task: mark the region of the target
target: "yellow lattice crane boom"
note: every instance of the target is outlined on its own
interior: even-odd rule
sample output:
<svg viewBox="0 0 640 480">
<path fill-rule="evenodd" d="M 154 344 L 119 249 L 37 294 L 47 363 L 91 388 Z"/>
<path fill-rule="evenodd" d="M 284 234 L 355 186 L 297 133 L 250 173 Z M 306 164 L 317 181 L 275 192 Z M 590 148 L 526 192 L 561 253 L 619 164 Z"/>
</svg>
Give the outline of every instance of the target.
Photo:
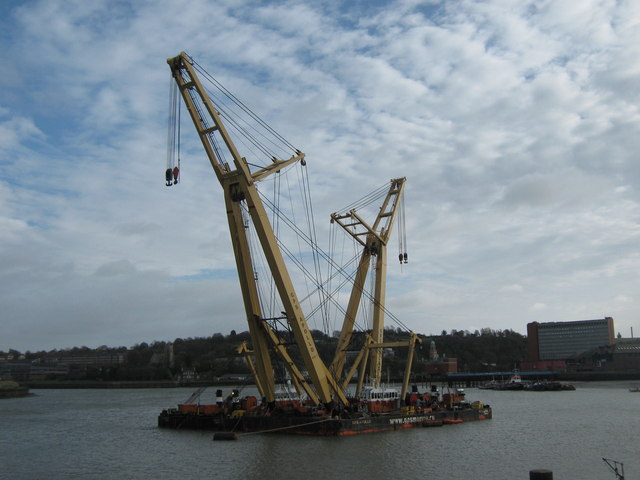
<svg viewBox="0 0 640 480">
<path fill-rule="evenodd" d="M 252 220 L 286 317 L 313 387 L 306 385 L 306 379 L 292 364 L 290 358 L 283 358 L 291 373 L 303 389 L 311 393 L 310 397 L 318 403 L 330 403 L 334 397 L 343 404 L 348 404 L 346 397 L 332 377 L 319 355 L 267 214 L 255 184 L 262 179 L 304 159 L 304 154 L 298 150 L 288 159 L 273 159 L 271 164 L 252 173 L 247 160 L 240 155 L 226 128 L 216 107 L 201 83 L 189 56 L 183 52 L 167 61 L 175 81 L 216 175 L 223 189 L 228 221 L 249 329 L 252 341 L 256 382 L 267 401 L 274 401 L 275 383 L 270 351 L 282 356 L 284 351 L 277 335 L 272 331 L 263 317 L 253 268 L 252 256 L 242 214 L 244 204 Z M 225 148 L 232 160 L 231 165 L 220 157 L 220 148 Z"/>
<path fill-rule="evenodd" d="M 341 378 L 343 373 L 347 348 L 351 340 L 357 313 L 364 290 L 365 283 L 372 257 L 376 258 L 375 269 L 375 284 L 373 298 L 373 321 L 371 335 L 371 344 L 378 345 L 383 344 L 384 326 L 384 309 L 386 290 L 386 264 L 387 260 L 386 249 L 403 194 L 406 178 L 391 179 L 389 188 L 375 221 L 370 225 L 353 209 L 341 214 L 335 213 L 331 215 L 332 221 L 337 223 L 364 248 L 356 271 L 353 288 L 349 300 L 337 346 L 336 353 L 330 368 L 337 378 Z M 370 380 L 373 386 L 379 387 L 382 374 L 382 352 L 381 348 L 370 347 L 369 359 L 370 373 Z"/>
</svg>

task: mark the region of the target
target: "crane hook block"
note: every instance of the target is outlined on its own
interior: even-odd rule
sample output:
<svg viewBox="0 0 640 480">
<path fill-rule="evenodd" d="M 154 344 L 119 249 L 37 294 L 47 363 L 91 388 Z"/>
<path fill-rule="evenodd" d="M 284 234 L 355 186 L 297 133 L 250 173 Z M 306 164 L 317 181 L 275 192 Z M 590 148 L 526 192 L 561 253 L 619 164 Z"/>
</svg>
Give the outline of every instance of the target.
<svg viewBox="0 0 640 480">
<path fill-rule="evenodd" d="M 173 183 L 173 172 L 171 168 L 168 168 L 166 171 L 166 186 L 171 186 Z"/>
<path fill-rule="evenodd" d="M 178 168 L 177 166 L 173 168 L 173 174 L 174 184 L 176 184 L 178 183 L 179 175 L 179 166 Z"/>
</svg>

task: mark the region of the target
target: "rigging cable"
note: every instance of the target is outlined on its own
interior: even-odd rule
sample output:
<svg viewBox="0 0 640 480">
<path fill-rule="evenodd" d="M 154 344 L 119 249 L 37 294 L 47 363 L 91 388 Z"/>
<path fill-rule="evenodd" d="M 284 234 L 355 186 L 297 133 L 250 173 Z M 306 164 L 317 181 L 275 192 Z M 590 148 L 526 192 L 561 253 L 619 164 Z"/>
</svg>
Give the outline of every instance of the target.
<svg viewBox="0 0 640 480">
<path fill-rule="evenodd" d="M 277 173 L 273 179 L 273 190 L 272 192 L 274 204 L 276 209 L 280 209 L 281 187 L 281 178 L 280 173 Z M 269 289 L 270 287 L 270 300 L 269 298 L 271 316 L 275 316 L 275 310 L 277 292 L 273 276 L 270 276 L 271 279 Z M 271 222 L 275 237 L 279 239 L 280 229 L 280 220 L 274 211 L 272 211 Z"/>
<path fill-rule="evenodd" d="M 174 184 L 178 183 L 181 171 L 180 170 L 181 167 L 180 162 L 181 134 L 181 115 L 182 103 L 176 93 L 177 109 L 177 135 L 176 144 L 177 164 L 173 170 Z"/>
<path fill-rule="evenodd" d="M 286 250 L 288 257 L 297 264 L 299 269 L 304 273 L 303 279 L 307 294 L 306 299 L 311 297 L 308 279 L 315 283 L 315 279 L 307 272 L 303 262 L 303 253 L 302 246 L 300 242 L 301 238 L 306 240 L 307 235 L 300 230 L 299 233 L 294 230 L 296 240 L 297 252 L 298 250 L 297 256 L 293 254 L 293 252 Z M 295 210 L 294 208 L 293 195 L 289 194 L 289 206 L 292 217 L 292 222 L 294 225 L 298 225 Z M 298 169 L 295 170 L 298 175 L 298 181 L 297 183 L 300 188 L 300 194 L 304 199 L 302 184 L 300 177 L 300 173 Z M 289 220 L 282 210 L 278 209 L 277 214 L 282 217 L 286 223 Z M 286 177 L 288 193 L 294 192 L 289 182 L 289 174 Z M 281 248 L 286 248 L 282 237 L 277 239 Z M 290 169 L 286 169 L 287 173 L 291 171 Z M 305 242 L 310 245 L 309 241 Z M 304 206 L 304 200 L 302 203 Z"/>
<path fill-rule="evenodd" d="M 402 265 L 408 263 L 407 245 L 406 232 L 406 225 L 405 208 L 404 195 L 400 200 L 398 215 L 398 227 L 399 249 L 399 260 Z"/>
<path fill-rule="evenodd" d="M 165 176 L 166 186 L 170 186 L 177 182 L 177 177 L 174 173 L 178 174 L 179 169 L 176 169 L 176 145 L 179 141 L 179 120 L 178 115 L 180 102 L 178 96 L 178 89 L 177 84 L 171 75 L 169 89 L 169 113 L 168 120 L 167 143 L 167 152 Z"/>
<path fill-rule="evenodd" d="M 247 140 L 267 157 L 270 163 L 277 159 L 268 144 L 284 153 L 287 149 L 299 155 L 299 150 L 278 133 L 211 75 L 192 59 L 190 60 L 196 69 L 209 84 L 222 94 L 220 95 L 214 94 L 209 90 L 205 90 L 216 106 L 221 111 L 220 115 L 225 117 L 230 128 L 234 129 L 239 135 Z M 245 120 L 248 116 L 261 130 L 251 125 L 249 121 Z M 259 140 L 258 136 L 264 140 Z"/>
<path fill-rule="evenodd" d="M 265 122 L 246 105 L 228 90 L 201 66 L 191 58 L 192 63 L 201 74 L 206 78 L 231 100 L 235 104 L 268 131 L 291 149 L 296 150 L 296 148 L 277 132 Z"/>
<path fill-rule="evenodd" d="M 352 210 L 357 210 L 361 209 L 382 198 L 386 195 L 389 189 L 388 181 L 380 187 L 361 198 L 357 200 L 351 204 L 338 211 L 345 212 L 349 212 Z"/>
<path fill-rule="evenodd" d="M 317 240 L 317 234 L 315 225 L 313 207 L 311 196 L 310 181 L 309 183 L 308 172 L 305 166 L 301 166 L 302 176 L 305 196 L 304 201 L 306 206 L 308 227 L 310 232 L 312 243 L 312 252 L 316 277 L 319 279 L 319 288 L 318 292 L 320 305 L 326 305 L 326 300 L 327 292 L 323 287 L 324 283 L 322 279 L 322 273 L 320 265 L 320 256 L 318 252 L 319 248 Z M 325 334 L 330 335 L 328 312 L 326 308 L 323 308 L 321 314 Z"/>
<path fill-rule="evenodd" d="M 300 238 L 305 241 L 308 245 L 312 246 L 312 242 L 304 232 L 300 230 L 297 224 L 287 217 L 285 216 L 280 217 L 290 229 Z M 291 254 L 284 244 L 281 244 L 284 253 L 293 261 L 294 261 L 307 277 L 315 283 L 316 281 L 310 273 L 303 266 L 300 261 Z M 408 331 L 412 330 L 396 317 L 393 313 L 389 311 L 385 305 L 382 305 L 382 309 L 388 317 L 398 325 Z M 319 254 L 325 261 L 335 263 L 335 261 L 324 252 L 320 247 L 316 245 Z M 274 207 L 270 200 L 258 190 L 259 193 L 264 203 L 267 208 L 274 209 Z M 370 300 L 373 301 L 374 297 L 372 293 L 365 288 L 363 291 L 363 295 Z M 338 272 L 344 276 L 349 277 L 349 276 L 340 266 L 336 265 Z M 277 211 L 277 215 L 282 215 L 282 212 Z"/>
<path fill-rule="evenodd" d="M 283 215 L 281 219 L 303 240 L 309 245 L 313 245 L 309 238 L 299 228 L 295 222 Z M 408 331 L 412 331 L 391 312 L 383 304 L 382 308 L 386 315 L 398 325 Z M 321 257 L 326 261 L 335 263 L 333 259 L 328 256 L 319 246 L 316 246 Z M 273 205 L 268 198 L 267 198 L 259 191 L 258 191 L 267 208 L 274 209 Z M 372 301 L 374 297 L 367 289 L 363 289 L 363 294 Z M 348 276 L 338 265 L 337 268 L 342 275 Z M 289 258 L 295 261 L 298 261 L 292 257 L 289 252 Z M 281 215 L 280 211 L 277 215 Z M 310 277 L 313 282 L 315 280 Z M 308 272 L 305 274 L 309 275 Z"/>
<path fill-rule="evenodd" d="M 298 153 L 294 146 L 272 128 L 203 68 L 192 59 L 190 59 L 195 68 L 226 98 L 239 108 L 284 145 Z M 293 225 L 289 224 L 293 231 L 298 233 L 312 248 L 316 257 L 329 258 L 318 246 L 313 229 L 310 225 L 311 237 L 301 232 L 294 220 Z M 378 189 L 352 204 L 352 208 L 361 208 L 384 196 L 388 188 L 388 184 L 385 184 Z M 241 126 L 239 121 L 235 121 L 231 113 L 226 113 L 225 118 L 234 120 L 237 125 L 236 129 L 240 132 L 264 153 L 263 145 L 253 136 L 248 134 L 247 129 Z M 212 132 L 207 135 L 221 160 L 223 159 L 221 148 Z M 196 98 L 193 98 L 199 116 L 206 126 L 206 117 Z M 278 217 L 286 222 L 290 222 L 277 206 L 271 203 L 271 207 Z M 326 292 L 324 285 L 315 281 L 316 287 L 322 289 L 321 295 Z M 402 325 L 393 315 L 389 313 L 389 318 Z M 370 296 L 371 294 L 365 290 L 363 295 Z M 310 212 L 309 206 L 305 203 L 305 208 Z M 222 99 L 219 103 L 227 104 Z M 306 272 L 307 278 L 312 277 Z M 288 255 L 292 258 L 290 251 Z M 345 271 L 340 274 L 345 275 Z M 326 301 L 320 303 L 326 304 Z"/>
</svg>

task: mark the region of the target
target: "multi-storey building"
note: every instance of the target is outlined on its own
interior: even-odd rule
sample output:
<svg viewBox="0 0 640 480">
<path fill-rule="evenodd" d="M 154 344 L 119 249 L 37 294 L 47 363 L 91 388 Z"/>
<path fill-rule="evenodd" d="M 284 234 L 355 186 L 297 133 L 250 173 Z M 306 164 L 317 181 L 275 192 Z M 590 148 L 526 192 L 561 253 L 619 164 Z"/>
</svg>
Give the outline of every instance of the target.
<svg viewBox="0 0 640 480">
<path fill-rule="evenodd" d="M 548 322 L 542 323 L 534 322 L 527 324 L 528 344 L 528 361 L 522 366 L 538 370 L 542 368 L 561 369 L 566 360 L 589 350 L 606 345 L 611 345 L 615 343 L 613 318 L 606 317 L 602 319 L 561 322 Z"/>
</svg>

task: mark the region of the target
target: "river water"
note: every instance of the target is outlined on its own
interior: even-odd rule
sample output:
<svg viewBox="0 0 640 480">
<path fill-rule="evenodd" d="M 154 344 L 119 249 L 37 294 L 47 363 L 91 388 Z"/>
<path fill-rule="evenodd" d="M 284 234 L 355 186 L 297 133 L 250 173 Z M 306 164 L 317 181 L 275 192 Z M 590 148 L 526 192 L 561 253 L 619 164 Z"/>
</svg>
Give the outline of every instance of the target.
<svg viewBox="0 0 640 480">
<path fill-rule="evenodd" d="M 530 470 L 542 468 L 553 471 L 554 479 L 604 480 L 616 478 L 601 458 L 605 457 L 623 462 L 627 480 L 640 478 L 640 393 L 630 393 L 625 382 L 578 383 L 574 392 L 516 392 L 467 389 L 467 398 L 491 404 L 495 417 L 488 421 L 339 438 L 322 438 L 256 434 L 243 436 L 237 441 L 213 441 L 211 432 L 174 431 L 156 428 L 156 417 L 161 410 L 185 401 L 192 392 L 188 389 L 82 390 L 35 390 L 32 397 L 0 400 L 0 478 L 16 480 L 52 479 L 272 479 L 367 479 L 528 480 Z M 205 394 L 213 396 L 216 390 L 210 389 Z"/>
</svg>

